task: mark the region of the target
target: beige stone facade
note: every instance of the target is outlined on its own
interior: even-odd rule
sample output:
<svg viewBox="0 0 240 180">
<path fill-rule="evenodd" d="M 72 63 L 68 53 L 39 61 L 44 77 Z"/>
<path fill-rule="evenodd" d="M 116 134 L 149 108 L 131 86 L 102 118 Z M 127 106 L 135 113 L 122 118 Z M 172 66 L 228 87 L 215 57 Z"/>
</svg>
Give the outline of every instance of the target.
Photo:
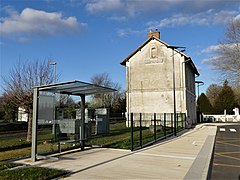
<svg viewBox="0 0 240 180">
<path fill-rule="evenodd" d="M 197 70 L 190 57 L 177 50 L 174 50 L 167 44 L 154 35 L 157 33 L 155 31 L 152 37 L 148 35 L 148 39 L 122 62 L 120 63 L 126 67 L 126 90 L 127 113 L 174 113 L 173 90 L 173 58 L 174 60 L 175 83 L 176 103 L 176 113 L 186 113 L 187 119 L 187 125 L 190 126 L 196 123 L 196 107 L 195 84 L 195 75 L 199 75 Z"/>
</svg>

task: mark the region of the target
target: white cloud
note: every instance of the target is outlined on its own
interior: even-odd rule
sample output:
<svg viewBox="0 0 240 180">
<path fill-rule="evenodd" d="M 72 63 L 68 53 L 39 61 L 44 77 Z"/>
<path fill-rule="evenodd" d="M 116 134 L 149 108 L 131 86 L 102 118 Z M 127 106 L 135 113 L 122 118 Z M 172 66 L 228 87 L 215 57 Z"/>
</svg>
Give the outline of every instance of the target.
<svg viewBox="0 0 240 180">
<path fill-rule="evenodd" d="M 91 13 L 103 12 L 110 11 L 123 8 L 123 2 L 122 4 L 121 0 L 93 0 L 95 1 L 89 2 L 87 3 L 85 7 L 87 11 L 89 11 Z"/>
<path fill-rule="evenodd" d="M 215 60 L 216 59 L 218 58 L 215 57 L 209 57 L 211 58 L 206 58 L 202 59 L 201 63 L 203 64 L 208 63 Z"/>
<path fill-rule="evenodd" d="M 205 26 L 221 24 L 227 24 L 231 20 L 235 20 L 240 18 L 240 15 L 238 11 L 221 11 L 217 12 L 212 9 L 210 9 L 210 10 L 192 15 L 188 14 L 177 14 L 172 16 L 168 18 L 165 18 L 159 21 L 153 20 L 155 21 L 150 21 L 145 24 L 147 29 L 143 30 L 137 30 L 139 31 L 128 29 L 130 28 L 122 29 L 118 29 L 117 32 L 120 37 L 124 37 L 130 35 L 128 34 L 133 34 L 137 32 L 144 32 L 150 30 L 148 29 L 153 29 L 167 27 L 172 27 L 181 26 L 192 25 Z M 209 53 L 214 50 L 216 51 L 219 47 L 219 45 L 215 46 L 212 46 L 207 49 L 203 50 L 202 53 Z"/>
<path fill-rule="evenodd" d="M 134 16 L 141 13 L 154 11 L 159 13 L 159 10 L 167 10 L 174 4 L 179 4 L 179 2 L 177 1 L 168 0 L 154 1 L 133 0 L 90 0 L 90 2 L 88 1 L 85 6 L 85 8 L 88 12 L 93 13 L 101 13 L 99 12 L 106 13 L 111 12 L 123 14 L 127 16 Z"/>
<path fill-rule="evenodd" d="M 234 19 L 239 18 L 240 15 L 239 12 L 235 11 L 223 11 L 215 12 L 214 10 L 210 9 L 210 10 L 192 15 L 188 14 L 180 14 L 174 15 L 171 17 L 163 19 L 158 22 L 159 21 L 151 21 L 146 24 L 149 28 L 153 28 L 158 27 L 158 28 L 165 27 L 171 27 L 189 25 L 203 25 L 220 24 L 224 24 L 228 23 L 231 19 Z"/>
<path fill-rule="evenodd" d="M 206 48 L 201 51 L 201 53 L 207 55 L 208 57 L 202 60 L 201 63 L 210 63 L 215 61 L 219 61 L 219 59 L 223 59 L 222 58 L 221 54 L 222 48 L 224 49 L 228 48 L 226 49 L 233 50 L 233 52 L 236 48 L 236 44 L 220 44 L 216 45 L 213 45 Z"/>
<path fill-rule="evenodd" d="M 200 52 L 202 53 L 214 53 L 218 51 L 220 49 L 221 45 L 213 45 L 211 46 L 210 46 L 205 49 Z"/>
<path fill-rule="evenodd" d="M 130 29 L 117 29 L 117 35 L 121 37 L 125 37 L 128 36 L 131 31 Z"/>
<path fill-rule="evenodd" d="M 240 14 L 238 15 L 234 18 L 235 21 L 240 20 Z"/>
<path fill-rule="evenodd" d="M 26 43 L 30 41 L 31 40 L 27 37 L 20 37 L 19 36 L 18 41 L 22 43 Z"/>
<path fill-rule="evenodd" d="M 5 6 L 1 8 L 1 11 L 3 11 L 10 15 L 13 15 L 11 16 L 18 14 L 17 12 L 12 6 L 8 5 L 9 6 Z"/>
<path fill-rule="evenodd" d="M 157 22 L 149 22 L 148 25 L 151 24 L 149 28 L 173 27 L 177 26 L 192 25 L 209 25 L 226 24 L 230 20 L 234 18 L 240 18 L 239 8 L 240 8 L 238 0 L 225 1 L 227 0 L 203 0 L 199 1 L 179 0 L 156 0 L 152 1 L 134 0 L 90 0 L 85 2 L 85 8 L 88 12 L 93 13 L 101 13 L 105 14 L 110 12 L 115 14 L 112 16 L 112 20 L 120 21 L 127 18 L 136 16 L 141 14 L 150 15 L 154 18 L 154 16 L 159 17 L 160 15 L 167 17 Z M 169 14 L 174 11 L 174 16 Z"/>
<path fill-rule="evenodd" d="M 113 16 L 108 18 L 109 20 L 118 21 L 123 21 L 127 20 L 126 16 Z"/>
<path fill-rule="evenodd" d="M 158 10 L 159 13 L 159 10 L 167 9 L 169 9 L 173 3 L 175 4 L 177 3 L 178 5 L 178 1 L 167 0 L 155 1 L 132 0 L 131 0 L 90 0 L 92 1 L 86 3 L 85 8 L 88 12 L 93 13 L 97 13 L 101 12 L 103 13 L 112 12 L 117 10 L 117 12 L 121 14 L 121 13 L 127 16 L 135 16 L 136 14 L 140 14 L 146 12 Z"/>
<path fill-rule="evenodd" d="M 222 49 L 226 49 L 226 48 L 230 50 L 230 49 L 234 50 L 236 48 L 236 44 L 232 43 L 234 44 L 224 44 L 212 45 L 202 50 L 201 53 L 208 53 L 206 54 L 218 53 L 218 51 Z"/>
<path fill-rule="evenodd" d="M 130 35 L 135 34 L 135 35 L 138 34 L 143 34 L 145 31 L 134 30 L 130 28 L 124 28 L 120 29 L 120 28 L 116 30 L 118 36 L 121 37 L 126 37 Z"/>
<path fill-rule="evenodd" d="M 203 0 L 199 1 L 181 0 L 154 0 L 150 1 L 138 0 L 89 0 L 85 2 L 85 8 L 88 12 L 93 13 L 106 13 L 111 12 L 123 14 L 127 16 L 134 16 L 140 14 L 146 13 L 157 14 L 163 14 L 163 15 L 172 11 L 178 14 L 181 13 L 197 14 L 197 13 L 206 11 L 210 9 L 214 9 L 218 11 L 229 8 L 239 8 L 239 2 L 236 0 L 227 1 L 225 0 Z"/>
<path fill-rule="evenodd" d="M 55 12 L 51 12 L 51 13 L 39 10 L 29 8 L 25 8 L 20 14 L 15 11 L 12 10 L 8 17 L 1 18 L 0 21 L 0 31 L 1 35 L 10 36 L 14 36 L 19 37 L 25 42 L 26 39 L 25 36 L 33 35 L 44 36 L 54 35 L 58 34 L 73 33 L 87 25 L 83 23 L 79 23 L 76 18 L 77 17 L 65 17 L 60 13 Z"/>
<path fill-rule="evenodd" d="M 229 23 L 232 19 L 238 18 L 236 17 L 240 16 L 240 13 L 237 11 L 220 11 L 216 13 L 215 13 L 212 18 L 212 22 L 215 24 L 225 24 Z"/>
<path fill-rule="evenodd" d="M 204 67 L 200 66 L 196 66 L 198 71 L 200 71 L 204 70 Z"/>
</svg>

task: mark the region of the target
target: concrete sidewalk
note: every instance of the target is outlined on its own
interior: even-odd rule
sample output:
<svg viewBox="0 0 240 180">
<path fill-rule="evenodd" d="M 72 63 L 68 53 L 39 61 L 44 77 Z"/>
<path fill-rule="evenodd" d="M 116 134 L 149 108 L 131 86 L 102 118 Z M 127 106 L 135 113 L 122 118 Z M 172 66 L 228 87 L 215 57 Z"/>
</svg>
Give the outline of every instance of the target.
<svg viewBox="0 0 240 180">
<path fill-rule="evenodd" d="M 57 158 L 53 158 L 32 163 L 27 159 L 16 161 L 18 163 L 22 163 L 44 167 L 54 168 L 67 170 L 71 172 L 70 176 L 65 179 L 205 179 L 207 178 L 210 162 L 212 155 L 217 126 L 211 125 L 201 125 L 198 125 L 193 129 L 186 132 L 176 137 L 143 149 L 133 152 L 126 150 L 121 150 L 106 148 L 93 148 L 85 151 L 81 151 L 69 154 L 63 155 L 58 159 Z"/>
</svg>

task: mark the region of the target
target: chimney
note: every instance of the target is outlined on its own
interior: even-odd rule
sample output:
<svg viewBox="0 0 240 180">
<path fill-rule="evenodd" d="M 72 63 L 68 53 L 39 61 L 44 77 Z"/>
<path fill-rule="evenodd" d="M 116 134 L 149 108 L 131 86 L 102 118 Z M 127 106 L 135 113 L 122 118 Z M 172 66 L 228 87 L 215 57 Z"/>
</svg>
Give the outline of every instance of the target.
<svg viewBox="0 0 240 180">
<path fill-rule="evenodd" d="M 153 36 L 159 39 L 160 39 L 160 33 L 157 28 L 153 33 L 152 29 L 150 29 L 150 31 L 148 33 L 148 38 L 151 38 Z"/>
</svg>

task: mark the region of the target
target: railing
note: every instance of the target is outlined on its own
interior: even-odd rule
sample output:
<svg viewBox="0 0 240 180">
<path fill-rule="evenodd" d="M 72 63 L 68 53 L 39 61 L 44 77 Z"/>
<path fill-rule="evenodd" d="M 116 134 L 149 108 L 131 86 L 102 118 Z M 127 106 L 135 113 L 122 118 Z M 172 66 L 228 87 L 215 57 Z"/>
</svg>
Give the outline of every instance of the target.
<svg viewBox="0 0 240 180">
<path fill-rule="evenodd" d="M 240 122 L 240 115 L 203 115 L 203 122 Z"/>
<path fill-rule="evenodd" d="M 173 135 L 175 130 L 178 131 L 185 129 L 186 125 L 186 115 L 182 113 L 177 113 L 176 116 L 176 128 L 174 128 L 174 114 L 172 113 L 131 113 L 130 115 L 131 129 L 130 127 L 131 133 L 131 149 L 132 151 L 145 147 L 165 138 Z"/>
</svg>

